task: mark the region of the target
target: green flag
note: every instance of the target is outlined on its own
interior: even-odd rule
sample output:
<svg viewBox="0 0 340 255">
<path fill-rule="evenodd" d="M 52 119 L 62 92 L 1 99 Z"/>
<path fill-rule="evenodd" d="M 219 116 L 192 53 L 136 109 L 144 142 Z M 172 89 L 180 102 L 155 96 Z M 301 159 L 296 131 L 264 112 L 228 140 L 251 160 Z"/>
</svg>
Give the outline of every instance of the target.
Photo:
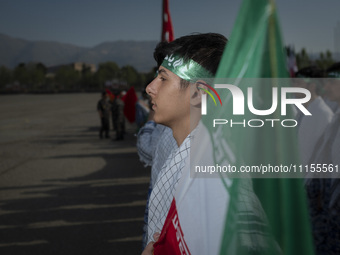
<svg viewBox="0 0 340 255">
<path fill-rule="evenodd" d="M 294 123 L 292 108 L 282 109 L 278 103 L 276 111 L 268 115 L 259 116 L 248 110 L 246 102 L 243 114 L 234 114 L 236 105 L 229 92 L 225 89 L 218 91 L 223 103 L 223 107 L 216 107 L 212 101 L 207 102 L 208 113 L 201 120 L 208 128 L 214 148 L 215 163 L 222 164 L 224 160 L 237 167 L 264 167 L 280 170 L 280 174 L 267 175 L 271 178 L 261 178 L 257 175 L 252 179 L 253 189 L 259 200 L 265 215 L 258 208 L 256 199 L 247 197 L 243 191 L 249 184 L 247 178 L 234 178 L 231 185 L 225 185 L 230 195 L 229 209 L 225 221 L 225 226 L 221 244 L 220 254 L 296 254 L 314 254 L 305 190 L 302 178 L 288 178 L 282 170 L 292 170 L 299 165 L 299 158 L 296 141 L 296 127 L 287 124 Z M 286 57 L 280 33 L 274 0 L 244 0 L 218 70 L 216 77 L 215 84 L 226 83 L 222 78 L 229 78 L 228 83 L 236 86 L 242 91 L 245 98 L 249 97 L 249 88 L 253 89 L 251 96 L 254 108 L 263 110 L 272 107 L 276 95 L 278 100 L 282 88 L 287 86 L 288 74 L 286 66 Z M 216 119 L 223 120 L 224 126 L 211 128 L 211 124 Z M 221 150 L 220 144 L 223 139 L 228 145 L 229 150 Z M 258 212 L 253 214 L 243 212 L 251 211 L 253 206 Z M 218 130 L 220 130 L 220 139 L 216 139 Z M 282 110 L 286 110 L 286 115 L 282 114 Z M 224 157 L 215 156 L 222 153 Z"/>
</svg>

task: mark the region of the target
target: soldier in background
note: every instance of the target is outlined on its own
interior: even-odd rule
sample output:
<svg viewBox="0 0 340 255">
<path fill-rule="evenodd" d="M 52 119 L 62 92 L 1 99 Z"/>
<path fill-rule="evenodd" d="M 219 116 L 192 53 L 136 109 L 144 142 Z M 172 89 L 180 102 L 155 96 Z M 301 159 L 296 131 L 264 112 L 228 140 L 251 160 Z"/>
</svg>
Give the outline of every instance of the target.
<svg viewBox="0 0 340 255">
<path fill-rule="evenodd" d="M 121 92 L 116 94 L 114 101 L 112 103 L 112 108 L 111 106 L 112 112 L 113 122 L 114 128 L 116 131 L 116 141 L 123 140 L 124 140 L 125 126 L 124 107 L 124 102 L 122 99 L 122 98 L 126 93 L 125 91 L 121 91 Z"/>
<path fill-rule="evenodd" d="M 108 97 L 106 92 L 102 92 L 102 98 L 98 101 L 97 106 L 97 110 L 99 114 L 101 121 L 101 126 L 99 134 L 100 139 L 104 138 L 103 137 L 103 131 L 105 134 L 105 138 L 110 138 L 109 133 L 109 126 L 110 110 L 110 106 Z"/>
</svg>

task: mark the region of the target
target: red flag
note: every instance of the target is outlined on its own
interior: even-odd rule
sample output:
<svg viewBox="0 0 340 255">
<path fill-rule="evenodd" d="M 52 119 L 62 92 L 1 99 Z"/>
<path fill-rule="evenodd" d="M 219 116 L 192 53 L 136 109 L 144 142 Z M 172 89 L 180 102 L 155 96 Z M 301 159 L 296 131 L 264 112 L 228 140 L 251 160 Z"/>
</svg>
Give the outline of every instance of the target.
<svg viewBox="0 0 340 255">
<path fill-rule="evenodd" d="M 136 109 L 135 105 L 138 100 L 134 87 L 132 87 L 127 91 L 126 95 L 121 99 L 124 101 L 124 114 L 130 123 L 133 123 L 135 120 Z"/>
<path fill-rule="evenodd" d="M 162 24 L 162 41 L 166 41 L 170 42 L 174 40 L 174 35 L 172 23 L 170 13 L 168 0 L 163 0 L 163 5 Z"/>
<path fill-rule="evenodd" d="M 107 89 L 105 90 L 109 97 L 111 102 L 114 100 L 115 96 L 109 89 Z"/>
<path fill-rule="evenodd" d="M 178 218 L 178 211 L 177 211 L 175 198 L 174 198 L 171 205 L 162 231 L 159 239 L 154 245 L 154 254 L 171 255 L 189 255 L 191 254 L 184 239 L 184 235 Z"/>
</svg>

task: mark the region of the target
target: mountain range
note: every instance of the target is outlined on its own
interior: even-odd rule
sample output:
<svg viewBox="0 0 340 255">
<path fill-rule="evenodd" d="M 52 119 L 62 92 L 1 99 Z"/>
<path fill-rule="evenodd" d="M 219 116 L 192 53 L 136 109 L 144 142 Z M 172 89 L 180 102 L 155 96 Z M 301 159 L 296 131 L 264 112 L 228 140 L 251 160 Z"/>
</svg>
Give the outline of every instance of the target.
<svg viewBox="0 0 340 255">
<path fill-rule="evenodd" d="M 75 45 L 57 42 L 47 41 L 32 41 L 14 38 L 4 34 L 0 34 L 0 66 L 4 65 L 9 68 L 13 68 L 20 63 L 40 62 L 49 67 L 77 62 L 83 62 L 97 65 L 104 62 L 111 61 L 115 62 L 121 67 L 126 65 L 130 65 L 140 72 L 149 72 L 156 64 L 153 58 L 153 50 L 159 41 L 121 41 L 105 42 L 93 47 L 82 47 Z M 333 53 L 333 59 L 340 62 L 340 53 Z M 319 58 L 319 53 L 310 54 L 311 59 L 315 59 Z"/>
<path fill-rule="evenodd" d="M 47 41 L 32 41 L 14 38 L 0 33 L 0 66 L 4 65 L 9 68 L 13 68 L 20 63 L 40 62 L 48 67 L 76 62 L 84 62 L 90 64 L 98 64 L 103 62 L 112 61 L 116 63 L 121 67 L 126 65 L 130 65 L 140 72 L 149 72 L 156 64 L 153 58 L 153 51 L 158 42 L 159 41 L 121 41 L 105 42 L 93 47 L 82 47 L 70 44 Z"/>
</svg>

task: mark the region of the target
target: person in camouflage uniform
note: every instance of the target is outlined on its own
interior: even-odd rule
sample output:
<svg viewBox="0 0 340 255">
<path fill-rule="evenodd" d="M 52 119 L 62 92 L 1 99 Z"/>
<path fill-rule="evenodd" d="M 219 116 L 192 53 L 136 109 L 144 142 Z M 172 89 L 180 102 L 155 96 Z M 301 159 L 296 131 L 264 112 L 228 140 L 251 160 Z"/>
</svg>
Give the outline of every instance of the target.
<svg viewBox="0 0 340 255">
<path fill-rule="evenodd" d="M 99 136 L 102 140 L 103 136 L 103 133 L 105 133 L 105 138 L 110 138 L 109 133 L 109 126 L 110 110 L 110 106 L 106 92 L 102 92 L 102 98 L 98 101 L 97 106 L 97 110 L 99 114 L 101 121 L 101 126 L 99 134 Z"/>
<path fill-rule="evenodd" d="M 122 140 L 124 139 L 125 127 L 124 106 L 124 103 L 122 99 L 122 97 L 124 93 L 124 91 L 121 92 L 116 94 L 111 106 L 114 130 L 116 131 L 116 139 L 114 140 Z"/>
</svg>

